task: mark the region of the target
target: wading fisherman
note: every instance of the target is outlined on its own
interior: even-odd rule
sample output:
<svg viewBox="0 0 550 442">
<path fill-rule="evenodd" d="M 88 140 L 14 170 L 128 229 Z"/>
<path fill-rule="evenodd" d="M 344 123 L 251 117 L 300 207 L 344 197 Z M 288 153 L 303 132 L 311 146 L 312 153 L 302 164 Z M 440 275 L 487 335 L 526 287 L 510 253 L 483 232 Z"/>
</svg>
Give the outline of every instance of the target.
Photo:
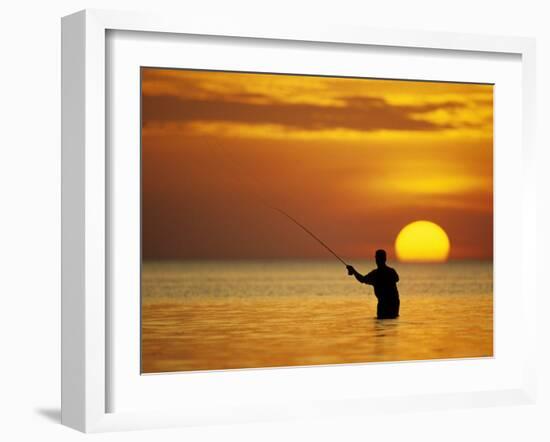
<svg viewBox="0 0 550 442">
<path fill-rule="evenodd" d="M 377 268 L 365 275 L 362 275 L 355 270 L 353 266 L 347 264 L 348 275 L 353 276 L 361 283 L 374 286 L 374 293 L 378 300 L 377 311 L 377 317 L 380 319 L 387 319 L 399 317 L 399 311 L 400 303 L 398 290 L 396 285 L 399 280 L 397 272 L 392 268 L 386 265 L 386 254 L 385 250 L 380 249 L 375 252 L 375 259 Z"/>
<path fill-rule="evenodd" d="M 262 199 L 258 199 L 270 208 L 280 213 L 297 225 L 326 249 L 337 259 L 346 266 L 349 275 L 353 275 L 360 282 L 366 284 L 373 285 L 375 294 L 378 300 L 377 309 L 377 317 L 380 319 L 389 319 L 398 317 L 400 304 L 399 296 L 396 283 L 400 280 L 397 273 L 393 268 L 386 266 L 386 254 L 385 250 L 380 249 L 375 252 L 375 260 L 378 268 L 363 276 L 356 271 L 353 266 L 349 265 L 324 242 L 305 226 L 284 210 L 266 203 Z"/>
</svg>

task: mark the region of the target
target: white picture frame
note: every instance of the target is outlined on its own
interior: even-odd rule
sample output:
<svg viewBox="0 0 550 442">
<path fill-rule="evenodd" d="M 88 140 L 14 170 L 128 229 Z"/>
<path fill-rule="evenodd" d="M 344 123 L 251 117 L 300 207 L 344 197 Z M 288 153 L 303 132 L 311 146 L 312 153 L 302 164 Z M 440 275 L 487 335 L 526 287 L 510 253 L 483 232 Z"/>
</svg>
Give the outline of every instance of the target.
<svg viewBox="0 0 550 442">
<path fill-rule="evenodd" d="M 536 242 L 535 185 L 534 167 L 535 43 L 533 39 L 525 38 L 351 28 L 340 26 L 325 27 L 311 24 L 297 27 L 281 24 L 215 23 L 190 17 L 167 17 L 121 12 L 86 10 L 63 18 L 62 25 L 62 424 L 86 432 L 193 425 L 223 422 L 242 422 L 302 417 L 365 414 L 375 410 L 392 411 L 533 403 L 536 395 L 535 324 L 524 319 L 535 316 L 536 295 L 535 266 L 528 265 L 527 257 L 535 257 Z M 467 51 L 483 58 L 484 54 L 512 54 L 521 58 L 521 132 L 521 215 L 521 307 L 523 316 L 519 319 L 527 337 L 521 363 L 523 367 L 521 383 L 513 388 L 474 389 L 458 393 L 435 392 L 398 396 L 324 398 L 300 402 L 280 399 L 271 405 L 245 405 L 226 415 L 202 409 L 191 415 L 188 410 L 112 412 L 108 398 L 111 387 L 109 373 L 113 358 L 108 338 L 112 318 L 107 294 L 109 286 L 108 245 L 112 232 L 106 227 L 110 206 L 106 122 L 108 117 L 106 71 L 108 51 L 105 38 L 110 31 L 132 31 L 187 35 L 230 37 L 292 42 L 331 43 L 374 46 L 381 48 L 425 49 L 447 51 Z M 259 380 L 271 377 L 271 370 L 263 370 Z M 344 368 L 332 367 L 331 372 Z"/>
</svg>

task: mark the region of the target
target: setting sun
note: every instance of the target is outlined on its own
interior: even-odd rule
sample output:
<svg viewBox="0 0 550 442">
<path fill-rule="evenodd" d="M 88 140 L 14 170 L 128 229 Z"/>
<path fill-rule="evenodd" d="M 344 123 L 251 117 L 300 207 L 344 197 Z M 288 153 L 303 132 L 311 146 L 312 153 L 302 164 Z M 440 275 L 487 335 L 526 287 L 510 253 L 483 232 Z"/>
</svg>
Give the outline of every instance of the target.
<svg viewBox="0 0 550 442">
<path fill-rule="evenodd" d="M 405 226 L 398 234 L 395 243 L 395 251 L 398 259 L 403 262 L 446 262 L 450 251 L 450 243 L 447 233 L 438 225 L 429 221 L 415 221 Z"/>
</svg>

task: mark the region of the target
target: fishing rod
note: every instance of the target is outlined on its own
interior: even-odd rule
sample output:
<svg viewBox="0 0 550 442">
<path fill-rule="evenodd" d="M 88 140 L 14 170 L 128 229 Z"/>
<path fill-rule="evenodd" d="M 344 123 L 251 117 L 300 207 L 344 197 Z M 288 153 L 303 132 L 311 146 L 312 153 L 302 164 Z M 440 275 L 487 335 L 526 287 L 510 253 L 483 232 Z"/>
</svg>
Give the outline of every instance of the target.
<svg viewBox="0 0 550 442">
<path fill-rule="evenodd" d="M 306 227 L 289 214 L 281 209 L 276 207 L 270 206 L 272 209 L 277 211 L 292 221 L 300 227 L 313 238 L 319 243 L 343 264 L 347 267 L 349 265 L 337 254 L 324 242 Z"/>
</svg>

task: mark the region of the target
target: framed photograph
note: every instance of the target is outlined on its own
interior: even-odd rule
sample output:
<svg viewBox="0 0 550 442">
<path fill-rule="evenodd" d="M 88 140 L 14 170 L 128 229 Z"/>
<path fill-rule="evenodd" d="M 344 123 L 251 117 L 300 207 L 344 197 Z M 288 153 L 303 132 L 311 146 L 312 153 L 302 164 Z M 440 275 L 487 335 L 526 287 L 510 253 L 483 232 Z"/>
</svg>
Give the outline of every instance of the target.
<svg viewBox="0 0 550 442">
<path fill-rule="evenodd" d="M 521 38 L 308 26 L 297 28 L 233 23 L 222 26 L 204 21 L 105 11 L 81 11 L 62 20 L 62 309 L 62 423 L 84 432 L 360 414 L 375 412 L 533 403 L 535 396 L 535 269 L 530 263 L 536 254 L 534 186 L 534 40 Z"/>
</svg>

